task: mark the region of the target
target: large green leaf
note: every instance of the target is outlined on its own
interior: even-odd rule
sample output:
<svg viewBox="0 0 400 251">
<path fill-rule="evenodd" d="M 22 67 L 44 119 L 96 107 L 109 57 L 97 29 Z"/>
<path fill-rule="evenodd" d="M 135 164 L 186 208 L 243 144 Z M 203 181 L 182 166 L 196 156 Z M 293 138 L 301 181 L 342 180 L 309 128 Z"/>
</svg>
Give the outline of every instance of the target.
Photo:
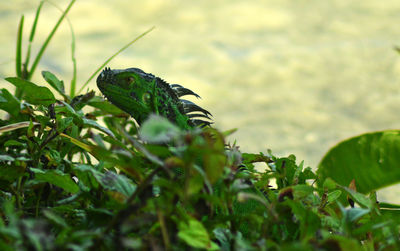
<svg viewBox="0 0 400 251">
<path fill-rule="evenodd" d="M 88 165 L 80 164 L 74 168 L 79 171 L 78 173 L 78 177 L 82 178 L 84 183 L 88 183 L 90 179 L 94 178 L 104 189 L 118 192 L 128 197 L 132 195 L 136 189 L 136 185 L 132 183 L 130 179 L 123 175 L 108 171 L 105 174 L 95 169 Z"/>
<path fill-rule="evenodd" d="M 71 179 L 70 175 L 60 172 L 62 171 L 56 170 L 43 170 L 35 168 L 30 168 L 30 172 L 31 171 L 36 174 L 35 175 L 36 180 L 49 183 L 59 187 L 70 193 L 76 193 L 80 190 L 79 189 L 78 185 Z"/>
<path fill-rule="evenodd" d="M 319 184 L 321 186 L 326 177 L 330 177 L 341 185 L 348 186 L 351 181 L 355 179 L 357 191 L 365 193 L 393 184 L 400 182 L 400 130 L 389 130 L 377 132 L 369 133 L 354 137 L 341 142 L 329 150 L 318 166 Z"/>
<path fill-rule="evenodd" d="M 28 103 L 30 103 L 36 105 L 40 104 L 45 105 L 49 105 L 56 102 L 55 98 L 53 94 L 48 88 L 41 86 L 39 86 L 31 82 L 15 77 L 8 77 L 10 78 L 6 78 L 6 80 L 14 85 L 18 88 L 22 90 L 24 94 L 24 97 Z"/>
</svg>

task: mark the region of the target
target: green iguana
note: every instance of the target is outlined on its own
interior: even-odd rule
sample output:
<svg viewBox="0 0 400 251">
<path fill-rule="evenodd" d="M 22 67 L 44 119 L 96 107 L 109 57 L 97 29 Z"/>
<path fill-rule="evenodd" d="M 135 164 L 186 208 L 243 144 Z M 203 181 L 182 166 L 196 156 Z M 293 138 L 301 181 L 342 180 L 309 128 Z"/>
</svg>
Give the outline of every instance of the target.
<svg viewBox="0 0 400 251">
<path fill-rule="evenodd" d="M 211 124 L 210 118 L 211 114 L 206 110 L 185 99 L 179 98 L 186 95 L 192 95 L 200 98 L 196 93 L 177 84 L 169 84 L 160 78 L 156 77 L 137 68 L 130 68 L 123 70 L 105 68 L 97 78 L 97 85 L 105 97 L 112 103 L 135 118 L 139 125 L 152 113 L 158 114 L 167 118 L 182 129 L 189 129 L 198 126 L 203 127 Z M 258 201 L 249 200 L 244 203 L 235 202 L 233 210 L 235 214 L 245 214 L 250 212 L 261 205 Z M 247 223 L 243 223 L 241 227 L 242 234 L 248 232 L 249 227 Z M 262 195 L 261 192 L 253 187 L 248 191 L 254 194 Z"/>
<path fill-rule="evenodd" d="M 112 103 L 124 111 L 129 113 L 140 125 L 152 112 L 168 118 L 169 120 L 183 129 L 188 129 L 197 126 L 205 126 L 211 124 L 210 119 L 211 113 L 190 101 L 179 98 L 186 95 L 192 95 L 200 98 L 196 93 L 177 84 L 169 84 L 160 78 L 156 77 L 137 68 L 130 68 L 123 70 L 111 69 L 106 67 L 97 78 L 97 83 L 98 87 L 106 98 Z"/>
</svg>

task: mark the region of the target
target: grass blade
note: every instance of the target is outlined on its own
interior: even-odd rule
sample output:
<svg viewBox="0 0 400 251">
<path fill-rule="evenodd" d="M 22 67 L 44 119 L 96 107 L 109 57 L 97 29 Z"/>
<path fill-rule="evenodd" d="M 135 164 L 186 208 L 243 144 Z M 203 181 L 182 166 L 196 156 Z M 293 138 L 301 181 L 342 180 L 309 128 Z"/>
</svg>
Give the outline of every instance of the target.
<svg viewBox="0 0 400 251">
<path fill-rule="evenodd" d="M 34 21 L 32 27 L 30 35 L 29 40 L 28 48 L 24 65 L 24 72 L 26 75 L 26 71 L 29 63 L 31 51 L 31 48 L 34 37 L 36 30 L 37 25 L 41 9 L 43 5 L 44 1 L 41 1 L 37 9 Z"/>
<path fill-rule="evenodd" d="M 24 17 L 22 14 L 20 21 L 18 29 L 17 38 L 16 57 L 16 73 L 18 77 L 22 77 L 21 59 L 22 43 L 22 35 L 24 19 Z"/>
<path fill-rule="evenodd" d="M 153 30 L 155 28 L 153 25 L 153 27 L 149 29 L 131 41 L 124 46 L 118 51 L 110 57 L 95 71 L 83 85 L 78 92 L 78 94 L 80 93 L 97 74 L 97 73 L 101 71 L 101 69 L 115 57 L 131 45 L 144 36 Z"/>
<path fill-rule="evenodd" d="M 71 58 L 73 66 L 73 75 L 71 81 L 70 92 L 70 96 L 72 99 L 75 95 L 76 86 L 77 68 L 76 60 L 75 55 L 75 37 L 72 25 L 68 19 L 68 22 L 70 26 L 72 39 L 71 44 Z"/>
<path fill-rule="evenodd" d="M 47 38 L 40 49 L 40 50 L 33 63 L 31 68 L 28 73 L 27 80 L 30 80 L 44 52 L 55 33 L 61 23 L 69 11 L 76 0 L 71 0 L 71 1 L 59 19 Z"/>
</svg>

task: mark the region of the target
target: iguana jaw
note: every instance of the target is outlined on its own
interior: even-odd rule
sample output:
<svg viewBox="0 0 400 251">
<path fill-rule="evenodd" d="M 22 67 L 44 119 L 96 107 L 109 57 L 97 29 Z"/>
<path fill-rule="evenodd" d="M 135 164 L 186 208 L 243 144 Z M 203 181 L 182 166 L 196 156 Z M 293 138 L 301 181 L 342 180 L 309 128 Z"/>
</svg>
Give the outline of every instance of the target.
<svg viewBox="0 0 400 251">
<path fill-rule="evenodd" d="M 99 75 L 96 81 L 98 87 L 103 94 L 110 102 L 129 114 L 136 119 L 139 124 L 146 119 L 148 115 L 152 112 L 148 106 L 138 101 L 135 92 L 131 91 L 129 84 L 122 84 L 118 77 L 121 73 L 124 73 L 124 70 L 112 70 L 106 67 Z"/>
</svg>

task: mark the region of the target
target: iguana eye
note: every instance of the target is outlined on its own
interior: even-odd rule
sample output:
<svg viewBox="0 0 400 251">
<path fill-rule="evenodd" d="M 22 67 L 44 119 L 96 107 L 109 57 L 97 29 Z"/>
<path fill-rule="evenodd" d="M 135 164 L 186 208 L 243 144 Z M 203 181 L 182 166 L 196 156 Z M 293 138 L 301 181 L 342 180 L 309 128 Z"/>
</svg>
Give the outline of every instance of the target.
<svg viewBox="0 0 400 251">
<path fill-rule="evenodd" d="M 146 103 L 150 103 L 151 99 L 151 97 L 150 93 L 147 92 L 143 94 L 143 98 L 142 96 L 144 102 Z"/>
<path fill-rule="evenodd" d="M 131 84 L 135 82 L 135 78 L 131 76 L 127 78 L 127 82 L 130 84 Z"/>
</svg>

